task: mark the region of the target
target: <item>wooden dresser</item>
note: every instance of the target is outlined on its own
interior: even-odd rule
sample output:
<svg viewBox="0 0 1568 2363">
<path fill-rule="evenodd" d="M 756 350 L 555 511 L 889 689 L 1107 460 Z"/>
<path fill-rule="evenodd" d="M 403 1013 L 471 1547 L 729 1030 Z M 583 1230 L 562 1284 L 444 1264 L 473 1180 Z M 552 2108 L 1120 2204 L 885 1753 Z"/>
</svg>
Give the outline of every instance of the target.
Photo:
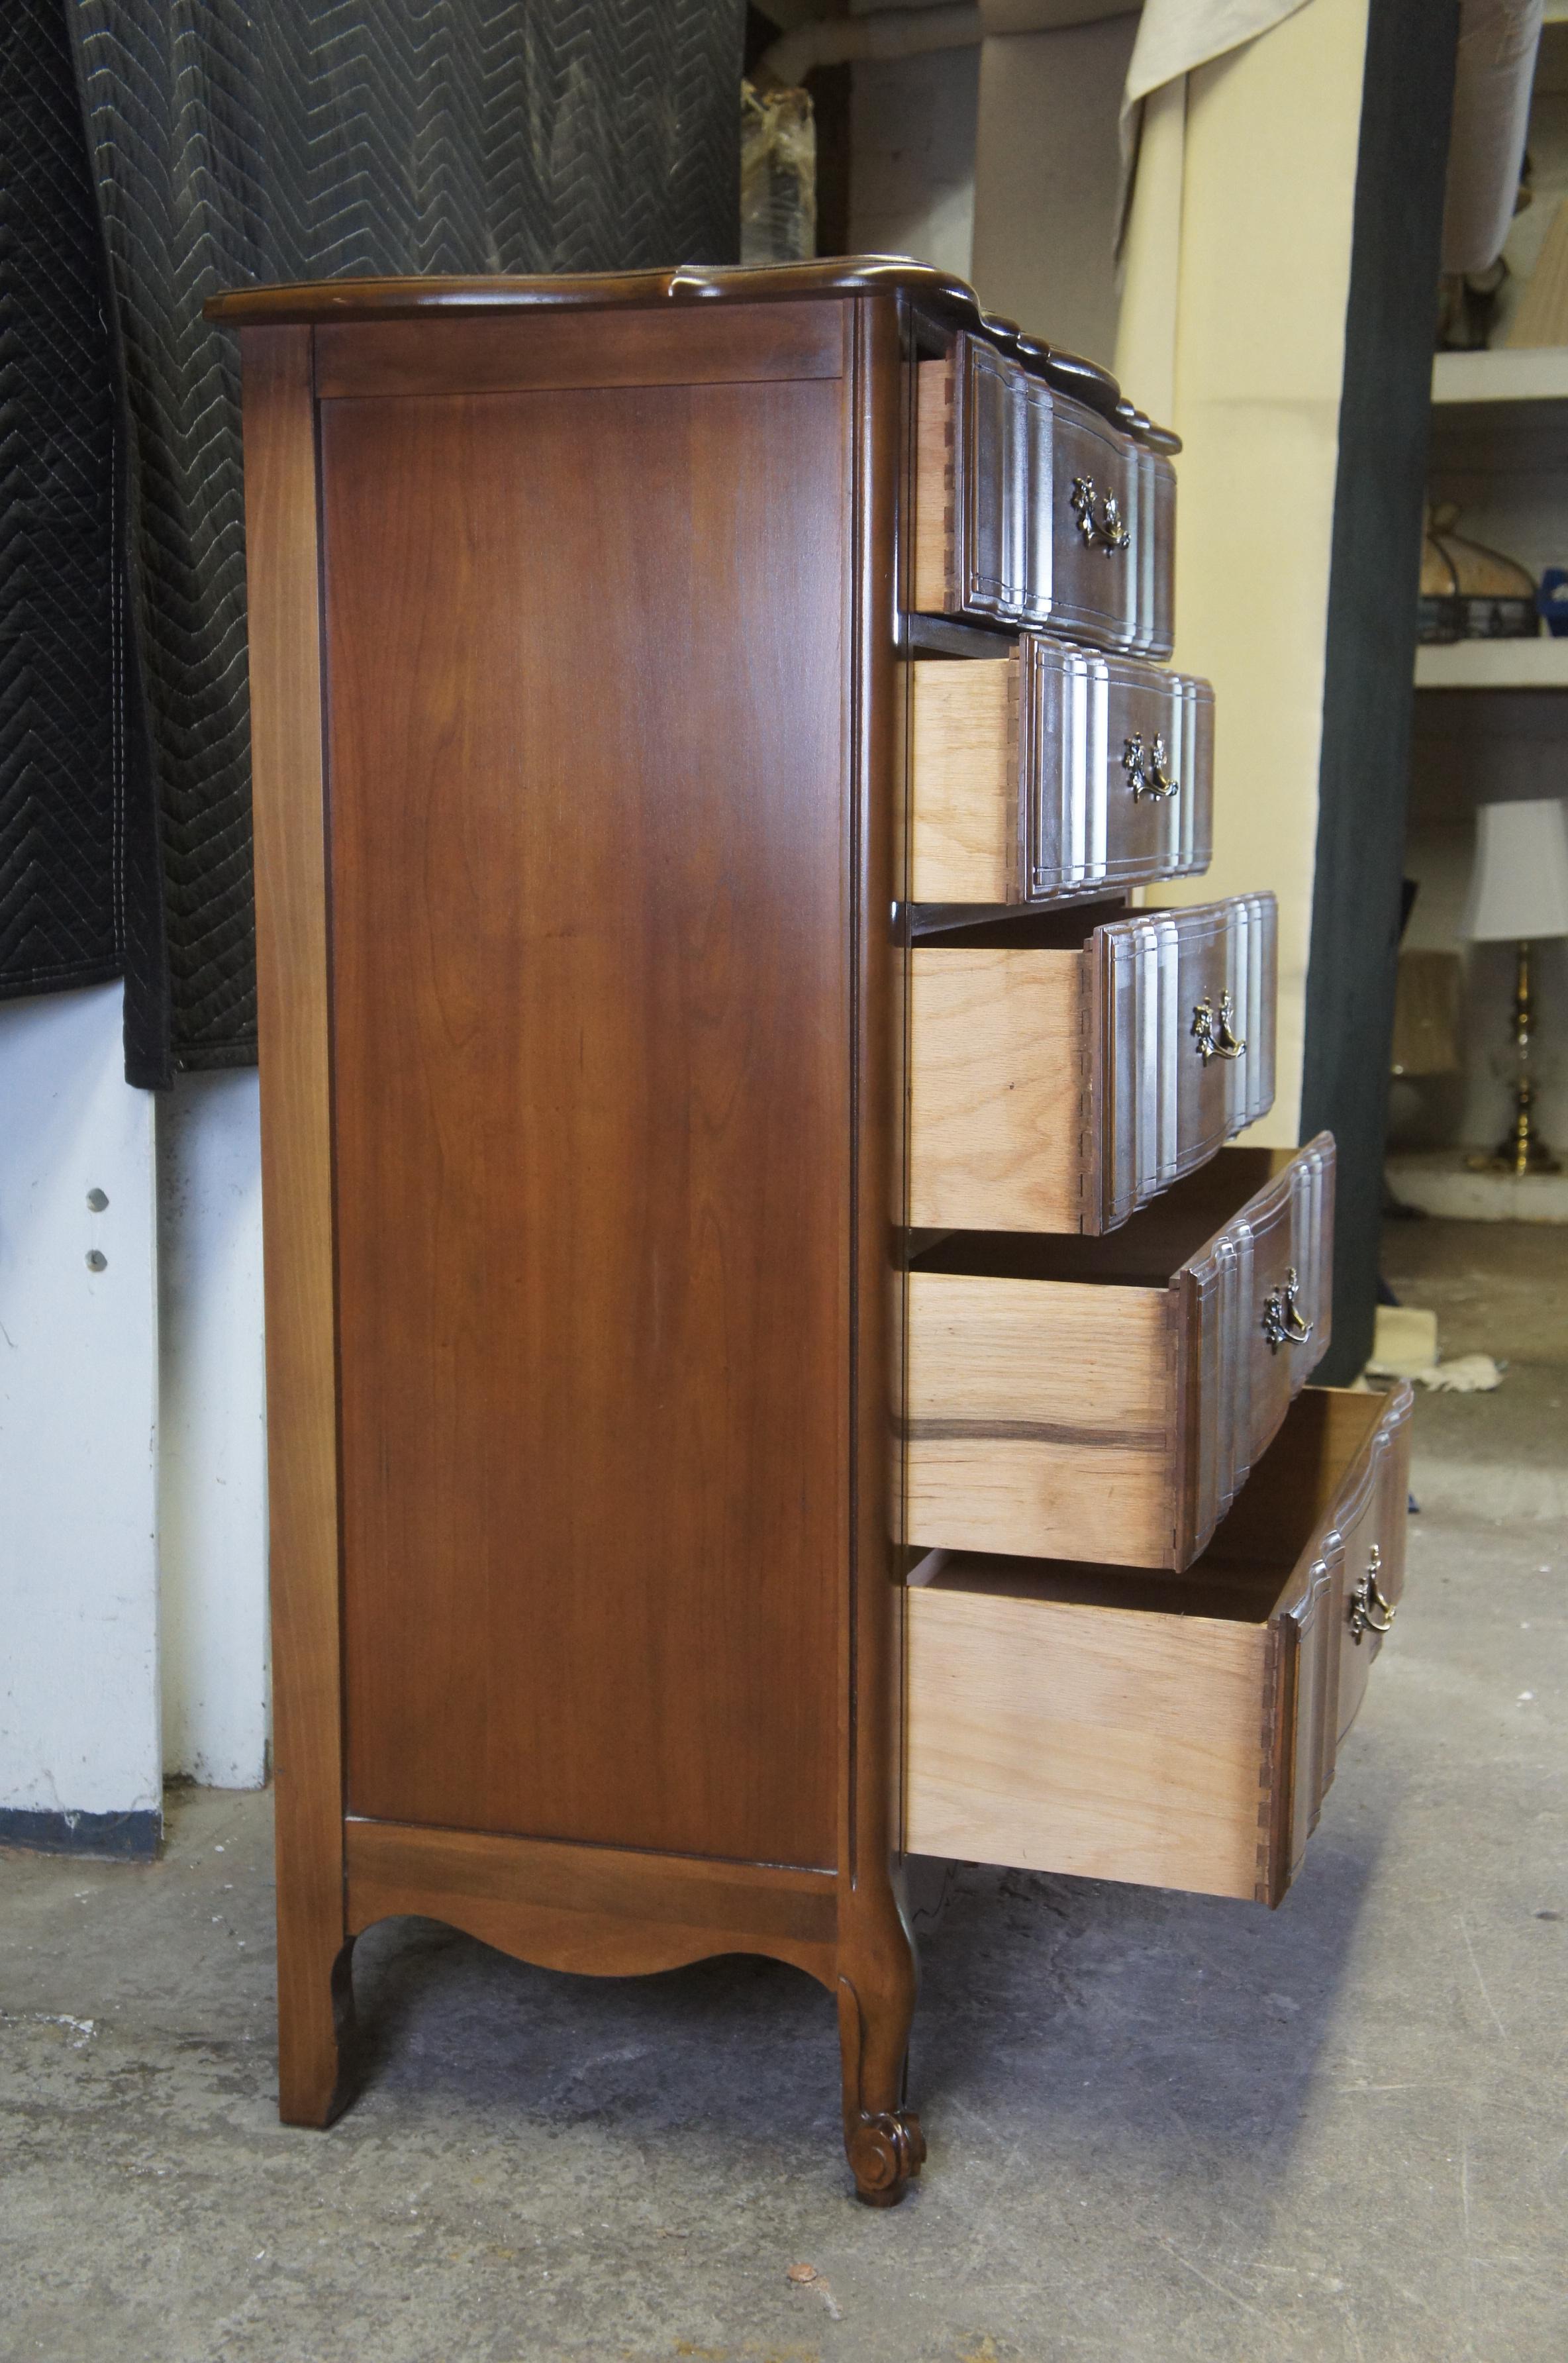
<svg viewBox="0 0 1568 2363">
<path fill-rule="evenodd" d="M 243 337 L 263 1107 L 282 2115 L 325 2124 L 351 2090 L 351 1941 L 383 1915 L 427 1913 L 535 1963 L 615 1975 L 751 1950 L 799 1964 L 837 1998 L 847 2156 L 862 2197 L 895 2202 L 925 2153 L 904 2080 L 916 1980 L 905 1855 L 960 1858 L 1279 1901 L 1303 1849 L 1401 1583 L 1406 1399 L 1299 1392 L 1327 1337 L 1333 1159 L 1326 1136 L 1290 1156 L 1226 1145 L 1273 1097 L 1274 911 L 1266 895 L 1167 911 L 1128 907 L 1130 887 L 1202 871 L 1209 855 L 1212 697 L 1169 656 L 1176 448 L 1098 371 L 981 314 L 969 290 L 915 265 L 869 262 L 604 279 L 342 282 L 217 298 Z"/>
</svg>

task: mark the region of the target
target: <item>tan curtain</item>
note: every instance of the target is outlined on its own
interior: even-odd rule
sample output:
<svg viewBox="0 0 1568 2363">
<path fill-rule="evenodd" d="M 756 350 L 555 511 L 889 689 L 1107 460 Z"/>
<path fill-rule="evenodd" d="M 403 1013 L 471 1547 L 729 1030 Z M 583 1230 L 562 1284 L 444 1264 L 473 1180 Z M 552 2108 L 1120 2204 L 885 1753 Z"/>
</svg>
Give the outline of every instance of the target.
<svg viewBox="0 0 1568 2363">
<path fill-rule="evenodd" d="M 1180 433 L 1176 664 L 1209 675 L 1217 691 L 1216 860 L 1207 878 L 1150 892 L 1150 900 L 1184 904 L 1266 886 L 1280 901 L 1278 1090 L 1274 1114 L 1249 1137 L 1284 1144 L 1297 1141 L 1316 836 L 1329 578 L 1368 0 L 1308 0 L 1254 39 L 1146 95 L 1126 237 L 1116 372 L 1136 402 Z"/>
</svg>

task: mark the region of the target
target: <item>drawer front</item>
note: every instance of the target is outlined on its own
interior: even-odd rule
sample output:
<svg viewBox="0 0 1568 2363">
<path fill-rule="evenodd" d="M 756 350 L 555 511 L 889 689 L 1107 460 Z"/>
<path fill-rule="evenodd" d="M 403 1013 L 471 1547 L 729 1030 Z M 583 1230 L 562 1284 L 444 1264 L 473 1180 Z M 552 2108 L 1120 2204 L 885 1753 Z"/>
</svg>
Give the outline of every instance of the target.
<svg viewBox="0 0 1568 2363">
<path fill-rule="evenodd" d="M 1184 1470 L 1176 1563 L 1184 1565 L 1203 1549 L 1331 1341 L 1334 1141 L 1325 1133 L 1302 1148 L 1178 1276 L 1178 1330 L 1183 1364 L 1180 1454 Z"/>
<path fill-rule="evenodd" d="M 920 399 L 949 406 L 941 432 L 922 419 L 920 499 L 923 517 L 942 515 L 944 532 L 941 610 L 1046 628 L 1107 649 L 1164 659 L 1171 649 L 1175 474 L 1168 460 L 984 343 L 960 336 L 950 362 L 922 365 Z M 932 596 L 931 570 L 922 565 L 917 577 L 922 603 Z M 945 454 L 945 473 L 938 479 L 928 464 L 939 449 Z"/>
<path fill-rule="evenodd" d="M 1024 901 L 1042 901 L 1098 887 L 1120 887 L 1206 871 L 1212 853 L 1213 693 L 1206 682 L 1124 658 L 1098 656 L 1028 634 L 1020 643 L 1019 742 L 1023 833 L 1020 864 Z"/>
<path fill-rule="evenodd" d="M 1278 1733 L 1271 1752 L 1272 1769 L 1268 1845 L 1260 1872 L 1260 1892 L 1276 1904 L 1299 1868 L 1336 1770 L 1338 1748 L 1364 1700 L 1369 1673 L 1403 1592 L 1407 1530 L 1411 1392 L 1407 1384 L 1386 1398 L 1371 1441 L 1345 1474 L 1336 1501 L 1297 1590 L 1281 1612 L 1276 1688 L 1272 1711 Z M 1267 1461 L 1258 1474 L 1267 1481 Z"/>
<path fill-rule="evenodd" d="M 1091 932 L 1082 951 L 1006 946 L 917 945 L 911 962 L 910 1221 L 916 1227 L 1101 1234 L 1114 1229 L 1266 1110 L 1272 1097 L 1275 909 L 1270 896 L 1121 920 Z M 1213 1043 L 1193 1037 L 1198 1011 L 1210 1012 Z"/>
<path fill-rule="evenodd" d="M 1402 1559 L 1405 1391 L 1386 1402 L 1315 1392 L 1294 1410 L 1277 1454 L 1311 1462 L 1311 1502 L 1290 1501 L 1286 1468 L 1265 1461 L 1236 1514 L 1256 1545 L 1230 1559 L 1218 1548 L 1183 1580 L 1143 1581 L 1115 1570 L 1102 1583 L 1052 1562 L 953 1558 L 906 1592 L 904 1844 L 910 1851 L 1277 1903 L 1297 1867 L 1330 1780 L 1342 1718 L 1334 1704 L 1347 1535 L 1391 1565 Z"/>
<path fill-rule="evenodd" d="M 1256 894 L 1178 910 L 1142 912 L 1095 932 L 1088 999 L 1090 1105 L 1085 1228 L 1112 1229 L 1270 1108 L 1274 1097 L 1276 915 L 1273 895 Z"/>
<path fill-rule="evenodd" d="M 1045 904 L 1203 871 L 1211 858 L 1213 697 L 1208 683 L 1131 659 L 1107 656 L 1027 633 L 1007 661 L 920 660 L 913 666 L 911 900 L 924 904 Z"/>
<path fill-rule="evenodd" d="M 1323 1134 L 1275 1170 L 1269 1152 L 1231 1149 L 1110 1240 L 1082 1241 L 1021 1233 L 959 1234 L 924 1252 L 909 1275 L 907 1311 L 906 1531 L 911 1545 L 1184 1570 L 1204 1548 L 1329 1341 L 1334 1144 Z"/>
<path fill-rule="evenodd" d="M 1361 1496 L 1346 1505 L 1339 1525 L 1344 1580 L 1337 1614 L 1338 1652 L 1332 1717 L 1336 1741 L 1344 1737 L 1362 1705 L 1370 1671 L 1393 1625 L 1405 1586 L 1412 1394 L 1407 1384 L 1389 1396 L 1372 1471 Z"/>
</svg>

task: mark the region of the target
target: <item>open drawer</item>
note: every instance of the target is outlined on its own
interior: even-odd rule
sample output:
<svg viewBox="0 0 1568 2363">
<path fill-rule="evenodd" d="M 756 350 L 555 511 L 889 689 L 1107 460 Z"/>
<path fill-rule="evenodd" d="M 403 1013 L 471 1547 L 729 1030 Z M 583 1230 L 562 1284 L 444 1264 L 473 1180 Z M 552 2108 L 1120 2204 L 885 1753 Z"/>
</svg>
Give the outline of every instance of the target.
<svg viewBox="0 0 1568 2363">
<path fill-rule="evenodd" d="M 1333 1142 L 1324 1134 L 1297 1152 L 1229 1148 L 1105 1238 L 962 1232 L 920 1251 L 908 1280 L 905 1459 L 908 1538 L 914 1547 L 1006 1552 L 1182 1570 L 1204 1547 L 1330 1341 Z"/>
<path fill-rule="evenodd" d="M 1389 1397 L 1309 1388 L 1203 1558 L 1181 1579 L 1062 1563 L 936 1553 L 906 1592 L 905 1846 L 908 1851 L 1278 1903 L 1299 1864 L 1370 1669 L 1403 1592 L 1410 1392 L 1404 1385 Z"/>
<path fill-rule="evenodd" d="M 1275 910 L 1274 896 L 1260 893 L 1179 909 L 1121 914 L 1095 926 L 1098 910 L 1030 913 L 952 928 L 917 939 L 911 957 L 910 1224 L 914 1227 L 1105 1233 L 1210 1157 L 1221 1144 L 1268 1111 L 1275 1091 Z"/>
<path fill-rule="evenodd" d="M 918 611 L 1045 628 L 1098 648 L 1164 659 L 1172 648 L 1176 479 L 1169 455 L 1175 438 L 1129 416 L 1113 420 L 982 340 L 960 333 L 946 358 L 919 364 L 912 603 Z"/>
<path fill-rule="evenodd" d="M 1137 883 L 1198 873 L 1208 868 L 1212 846 L 1213 694 L 1207 682 L 1132 658 L 1110 656 L 1026 632 L 983 659 L 926 658 L 912 662 L 911 686 L 911 899 L 920 904 L 996 906 L 1041 904 L 1118 892 Z"/>
</svg>

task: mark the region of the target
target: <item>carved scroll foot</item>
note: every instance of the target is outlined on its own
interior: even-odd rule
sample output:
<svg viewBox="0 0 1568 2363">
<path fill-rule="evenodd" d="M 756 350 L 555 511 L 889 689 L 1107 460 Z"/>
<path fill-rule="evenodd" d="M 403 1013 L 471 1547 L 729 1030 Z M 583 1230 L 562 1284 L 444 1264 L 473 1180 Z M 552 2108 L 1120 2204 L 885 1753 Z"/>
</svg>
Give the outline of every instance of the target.
<svg viewBox="0 0 1568 2363">
<path fill-rule="evenodd" d="M 910 1975 L 894 1980 L 889 1991 L 866 2000 L 842 1974 L 838 1991 L 844 2085 L 845 2147 L 859 2199 L 869 2205 L 887 2207 L 898 2204 L 926 2158 L 926 2147 L 918 2115 L 905 2106 L 905 2058 L 913 2003 L 912 1956 L 906 1954 Z"/>
<path fill-rule="evenodd" d="M 846 2154 L 855 2177 L 857 2198 L 870 2206 L 889 2207 L 900 2202 L 910 2181 L 917 2175 L 927 2153 L 918 2114 L 901 2108 L 874 2117 L 863 2116 L 846 2135 Z"/>
</svg>

